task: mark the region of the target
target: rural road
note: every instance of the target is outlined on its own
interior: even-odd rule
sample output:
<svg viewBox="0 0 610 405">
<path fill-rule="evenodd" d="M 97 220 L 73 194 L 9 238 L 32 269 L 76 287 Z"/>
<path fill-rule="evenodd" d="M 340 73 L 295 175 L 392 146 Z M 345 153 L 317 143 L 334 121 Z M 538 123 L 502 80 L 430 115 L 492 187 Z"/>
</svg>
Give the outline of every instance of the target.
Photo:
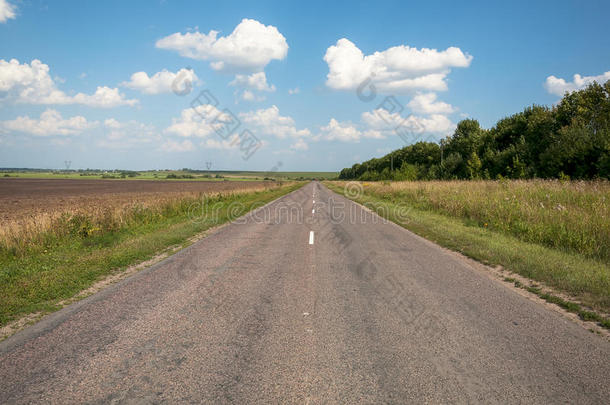
<svg viewBox="0 0 610 405">
<path fill-rule="evenodd" d="M 610 397 L 610 343 L 551 310 L 528 299 L 473 268 L 467 262 L 393 224 L 385 223 L 350 201 L 313 182 L 239 221 L 227 226 L 164 261 L 59 312 L 0 343 L 0 403 L 161 403 L 166 402 L 263 404 L 473 402 L 498 403 L 606 403 Z"/>
</svg>

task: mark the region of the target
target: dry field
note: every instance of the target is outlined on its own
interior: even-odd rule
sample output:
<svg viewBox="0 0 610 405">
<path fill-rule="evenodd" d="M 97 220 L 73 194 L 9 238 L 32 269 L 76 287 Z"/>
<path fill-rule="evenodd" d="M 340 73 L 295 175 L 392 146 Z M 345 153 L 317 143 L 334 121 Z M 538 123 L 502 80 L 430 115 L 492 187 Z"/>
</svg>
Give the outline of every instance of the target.
<svg viewBox="0 0 610 405">
<path fill-rule="evenodd" d="M 75 232 L 88 237 L 91 232 L 102 233 L 116 230 L 138 223 L 153 221 L 162 217 L 188 213 L 189 206 L 201 200 L 202 196 L 211 197 L 249 191 L 260 191 L 276 187 L 278 183 L 270 182 L 221 181 L 223 182 L 119 180 L 36 179 L 0 179 L 0 251 L 24 254 L 38 248 L 55 244 L 58 239 Z"/>
<path fill-rule="evenodd" d="M 249 182 L 239 181 L 208 182 L 196 181 L 157 181 L 135 180 L 100 180 L 0 178 L 0 226 L 17 221 L 30 220 L 41 215 L 46 216 L 66 212 L 123 206 L 137 203 L 142 204 L 153 201 L 174 199 L 182 197 L 248 190 L 262 190 L 272 186 L 271 182 L 253 181 Z"/>
</svg>

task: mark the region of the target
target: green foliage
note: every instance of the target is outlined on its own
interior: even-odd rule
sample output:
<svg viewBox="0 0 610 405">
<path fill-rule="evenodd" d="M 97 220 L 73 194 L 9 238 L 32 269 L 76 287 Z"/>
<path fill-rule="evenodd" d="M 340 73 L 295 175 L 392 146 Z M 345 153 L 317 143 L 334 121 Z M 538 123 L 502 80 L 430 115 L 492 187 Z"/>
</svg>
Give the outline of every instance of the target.
<svg viewBox="0 0 610 405">
<path fill-rule="evenodd" d="M 535 105 L 526 108 L 521 112 L 500 120 L 490 130 L 482 129 L 477 120 L 467 119 L 459 122 L 453 135 L 441 141 L 441 145 L 429 142 L 420 142 L 405 147 L 380 158 L 374 158 L 341 171 L 339 179 L 382 180 L 418 180 L 441 179 L 557 178 L 564 177 L 576 179 L 610 178 L 610 80 L 603 85 L 593 83 L 583 90 L 567 93 L 557 105 L 551 108 Z M 403 173 L 403 164 L 410 165 L 409 174 Z"/>
<path fill-rule="evenodd" d="M 481 161 L 475 151 L 472 151 L 472 152 L 468 161 L 467 162 L 467 167 L 470 179 L 480 179 L 481 175 L 481 171 L 482 165 Z"/>
</svg>

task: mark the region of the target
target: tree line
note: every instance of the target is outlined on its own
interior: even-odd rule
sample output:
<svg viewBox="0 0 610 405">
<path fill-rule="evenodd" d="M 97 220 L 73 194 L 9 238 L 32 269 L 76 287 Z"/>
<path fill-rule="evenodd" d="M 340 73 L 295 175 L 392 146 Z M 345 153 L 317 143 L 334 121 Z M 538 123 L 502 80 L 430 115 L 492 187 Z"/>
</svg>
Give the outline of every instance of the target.
<svg viewBox="0 0 610 405">
<path fill-rule="evenodd" d="M 566 178 L 579 179 L 610 178 L 610 80 L 602 85 L 594 82 L 584 89 L 566 93 L 559 103 L 552 107 L 533 105 L 514 115 L 501 119 L 490 129 L 483 129 L 476 119 L 466 119 L 459 122 L 453 135 L 441 140 L 440 144 L 429 142 L 418 142 L 394 151 L 380 158 L 374 158 L 341 170 L 339 179 L 380 180 L 483 179 Z"/>
</svg>

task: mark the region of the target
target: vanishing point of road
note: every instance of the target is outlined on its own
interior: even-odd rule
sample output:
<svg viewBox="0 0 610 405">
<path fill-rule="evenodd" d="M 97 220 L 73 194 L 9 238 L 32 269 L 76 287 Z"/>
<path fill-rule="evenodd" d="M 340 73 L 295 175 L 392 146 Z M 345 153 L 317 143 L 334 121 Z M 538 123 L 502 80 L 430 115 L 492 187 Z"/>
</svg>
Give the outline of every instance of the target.
<svg viewBox="0 0 610 405">
<path fill-rule="evenodd" d="M 0 343 L 0 403 L 212 403 L 265 404 L 473 402 L 496 403 L 607 403 L 610 398 L 610 343 L 556 312 L 527 298 L 473 267 L 465 260 L 393 224 L 385 222 L 358 205 L 314 182 L 222 228 L 173 256 L 94 295 L 69 306 Z"/>
</svg>

